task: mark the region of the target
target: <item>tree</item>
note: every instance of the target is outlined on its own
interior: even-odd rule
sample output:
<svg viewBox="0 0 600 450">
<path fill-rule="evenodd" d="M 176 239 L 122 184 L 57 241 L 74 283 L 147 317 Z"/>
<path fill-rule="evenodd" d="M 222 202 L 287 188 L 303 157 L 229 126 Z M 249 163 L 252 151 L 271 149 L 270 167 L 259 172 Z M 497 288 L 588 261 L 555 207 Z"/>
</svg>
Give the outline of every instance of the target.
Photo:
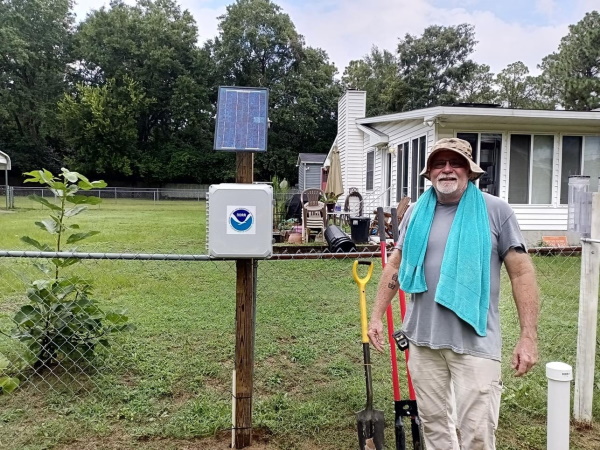
<svg viewBox="0 0 600 450">
<path fill-rule="evenodd" d="M 540 87 L 540 82 L 538 77 L 529 76 L 529 70 L 525 64 L 519 61 L 509 65 L 498 74 L 495 81 L 498 89 L 498 101 L 504 106 L 510 108 L 541 109 L 553 109 L 554 105 L 551 99 L 545 99 L 542 94 Z"/>
<path fill-rule="evenodd" d="M 124 175 L 129 176 L 139 172 L 137 162 L 144 159 L 137 144 L 138 130 L 136 118 L 149 107 L 151 102 L 133 80 L 127 77 L 123 80 L 124 84 L 120 85 L 112 79 L 107 80 L 106 84 L 98 87 L 78 84 L 75 89 L 75 95 L 65 95 L 58 105 L 59 116 L 64 126 L 65 138 L 72 150 L 66 157 L 66 163 L 73 163 L 89 172 L 98 173 L 107 173 L 112 176 Z"/>
<path fill-rule="evenodd" d="M 281 12 L 281 8 L 268 0 L 238 0 L 227 7 L 227 13 L 219 17 L 219 36 L 214 39 L 214 43 L 209 44 L 218 67 L 217 70 L 223 81 L 241 86 L 265 86 L 279 81 L 293 69 L 302 55 L 304 44 L 303 37 L 297 33 L 289 16 Z"/>
<path fill-rule="evenodd" d="M 569 34 L 562 38 L 558 51 L 549 55 L 544 58 L 540 67 L 543 71 L 542 78 L 547 95 L 556 97 L 557 101 L 567 110 L 590 110 L 600 107 L 600 15 L 596 10 L 587 13 L 581 21 L 574 25 L 569 25 Z"/>
<path fill-rule="evenodd" d="M 398 62 L 395 56 L 390 52 L 386 50 L 381 51 L 375 45 L 371 50 L 370 54 L 366 56 L 361 60 L 353 60 L 345 70 L 342 79 L 343 86 L 347 89 L 358 89 L 367 91 L 367 98 L 366 113 L 369 117 L 388 113 L 396 111 L 396 101 L 395 94 L 398 90 L 397 85 L 399 81 L 398 76 Z"/>
<path fill-rule="evenodd" d="M 214 84 L 263 87 L 269 88 L 269 105 L 271 125 L 269 133 L 269 150 L 264 154 L 257 155 L 255 162 L 256 177 L 263 180 L 270 180 L 273 175 L 292 180 L 297 178 L 295 164 L 299 152 L 327 152 L 335 136 L 337 126 L 335 112 L 340 90 L 334 78 L 336 71 L 323 50 L 306 47 L 302 36 L 298 33 L 288 15 L 282 12 L 281 8 L 268 0 L 238 0 L 227 7 L 227 13 L 219 18 L 219 35 L 204 46 L 215 64 Z"/>
<path fill-rule="evenodd" d="M 210 122 L 214 109 L 209 100 L 208 78 L 210 61 L 197 46 L 197 30 L 194 20 L 188 11 L 181 11 L 173 0 L 140 0 L 134 7 L 114 0 L 110 9 L 103 8 L 90 14 L 79 27 L 75 36 L 75 55 L 77 59 L 72 75 L 73 80 L 91 88 L 75 87 L 72 102 L 64 103 L 62 112 L 70 111 L 67 120 L 72 122 L 79 120 L 82 127 L 86 124 L 100 125 L 100 121 L 92 122 L 89 116 L 75 114 L 87 110 L 93 103 L 85 101 L 85 97 L 103 102 L 102 119 L 114 122 L 119 116 L 130 113 L 130 117 L 113 137 L 108 128 L 96 127 L 93 133 L 102 138 L 94 154 L 101 157 L 91 158 L 82 141 L 72 135 L 68 138 L 73 146 L 72 161 L 75 168 L 89 168 L 88 162 L 94 161 L 94 173 L 140 177 L 148 181 L 183 180 L 208 181 L 210 168 L 197 156 L 211 148 Z M 73 107 L 73 102 L 82 103 L 80 108 Z M 131 104 L 132 96 L 140 101 Z"/>
<path fill-rule="evenodd" d="M 422 37 L 417 37 L 407 34 L 398 44 L 399 75 L 402 83 L 397 86 L 404 91 L 397 97 L 405 99 L 402 110 L 409 110 L 439 105 L 455 104 L 459 98 L 458 88 L 468 82 L 477 69 L 477 64 L 468 58 L 475 46 L 474 29 L 472 25 L 462 24 L 448 27 L 434 25 L 425 29 Z"/>
<path fill-rule="evenodd" d="M 490 66 L 483 64 L 473 64 L 471 72 L 462 82 L 457 82 L 456 86 L 459 102 L 470 103 L 485 103 L 490 104 L 496 101 L 497 94 L 494 89 L 494 74 L 490 72 Z"/>
<path fill-rule="evenodd" d="M 72 30 L 73 17 L 70 11 L 72 4 L 72 0 L 5 0 L 0 3 L 0 146 L 4 146 L 12 156 L 16 171 L 28 170 L 32 165 L 42 164 L 46 167 L 53 168 L 57 166 L 56 150 L 60 147 L 55 126 L 56 103 L 61 97 L 65 88 L 64 76 L 69 57 L 69 49 Z"/>
</svg>

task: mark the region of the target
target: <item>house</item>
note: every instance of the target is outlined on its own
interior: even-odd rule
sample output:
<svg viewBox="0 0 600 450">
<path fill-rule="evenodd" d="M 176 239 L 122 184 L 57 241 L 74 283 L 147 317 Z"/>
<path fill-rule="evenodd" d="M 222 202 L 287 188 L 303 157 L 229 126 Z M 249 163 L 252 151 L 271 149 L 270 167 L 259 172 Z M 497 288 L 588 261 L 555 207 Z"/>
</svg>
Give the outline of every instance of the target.
<svg viewBox="0 0 600 450">
<path fill-rule="evenodd" d="M 600 111 L 587 112 L 509 109 L 491 105 L 478 105 L 440 106 L 373 117 L 365 117 L 366 103 L 366 91 L 347 90 L 338 102 L 338 132 L 334 145 L 339 149 L 343 183 L 347 194 L 349 187 L 357 187 L 365 199 L 365 212 L 380 206 L 387 208 L 395 206 L 402 197 L 409 196 L 414 202 L 431 183 L 418 175 L 434 142 L 441 138 L 456 137 L 469 141 L 473 147 L 475 160 L 486 172 L 476 183 L 481 190 L 505 199 L 511 204 L 529 243 L 538 242 L 542 235 L 567 235 L 568 176 L 581 174 L 590 176 L 590 191 L 597 191 L 600 172 Z M 570 242 L 579 243 L 578 236 L 570 235 Z"/>
<path fill-rule="evenodd" d="M 309 188 L 316 188 L 323 189 L 326 178 L 324 180 L 323 170 L 323 166 L 326 160 L 327 154 L 306 153 L 299 153 L 297 162 L 298 172 L 298 188 L 300 192 Z"/>
</svg>

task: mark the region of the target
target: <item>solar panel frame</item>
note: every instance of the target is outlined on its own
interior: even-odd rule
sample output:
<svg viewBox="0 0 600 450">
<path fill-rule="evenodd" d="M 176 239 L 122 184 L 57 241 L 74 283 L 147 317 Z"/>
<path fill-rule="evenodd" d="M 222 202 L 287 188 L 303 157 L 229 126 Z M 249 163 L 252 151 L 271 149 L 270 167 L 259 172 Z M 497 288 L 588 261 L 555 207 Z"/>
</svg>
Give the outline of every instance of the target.
<svg viewBox="0 0 600 450">
<path fill-rule="evenodd" d="M 268 137 L 268 88 L 227 86 L 220 86 L 218 91 L 217 110 L 214 140 L 214 149 L 222 151 L 247 152 L 266 152 Z"/>
</svg>

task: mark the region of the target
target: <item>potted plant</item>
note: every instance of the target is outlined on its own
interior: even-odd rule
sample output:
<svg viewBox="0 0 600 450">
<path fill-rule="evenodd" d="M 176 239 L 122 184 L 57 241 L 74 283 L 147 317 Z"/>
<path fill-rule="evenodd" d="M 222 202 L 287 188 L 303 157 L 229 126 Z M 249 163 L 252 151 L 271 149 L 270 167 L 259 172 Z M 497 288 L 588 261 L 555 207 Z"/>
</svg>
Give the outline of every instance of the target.
<svg viewBox="0 0 600 450">
<path fill-rule="evenodd" d="M 321 200 L 323 202 L 326 204 L 327 210 L 329 212 L 333 212 L 336 204 L 337 200 L 340 196 L 339 194 L 335 194 L 332 192 L 327 192 L 322 195 Z"/>
</svg>

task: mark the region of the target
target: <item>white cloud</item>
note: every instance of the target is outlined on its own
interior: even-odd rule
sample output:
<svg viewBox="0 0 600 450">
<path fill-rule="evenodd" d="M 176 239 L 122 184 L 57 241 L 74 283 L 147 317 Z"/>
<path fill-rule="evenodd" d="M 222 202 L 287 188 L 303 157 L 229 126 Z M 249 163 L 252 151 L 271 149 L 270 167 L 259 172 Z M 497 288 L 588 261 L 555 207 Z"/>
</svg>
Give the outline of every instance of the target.
<svg viewBox="0 0 600 450">
<path fill-rule="evenodd" d="M 288 6 L 282 1 L 282 6 L 290 15 L 298 31 L 305 36 L 308 45 L 324 49 L 338 68 L 341 73 L 351 60 L 360 59 L 369 53 L 372 45 L 395 52 L 399 37 L 403 37 L 406 33 L 420 34 L 428 23 L 426 18 L 430 13 L 431 7 L 423 0 L 401 0 L 397 1 L 381 0 L 371 0 L 367 6 L 363 0 L 349 0 L 339 3 L 336 9 L 328 10 L 317 4 L 305 4 L 300 7 Z"/>
<path fill-rule="evenodd" d="M 537 66 L 545 56 L 557 50 L 560 40 L 568 31 L 568 24 L 538 26 L 509 23 L 500 19 L 491 13 L 486 11 L 469 12 L 456 10 L 445 12 L 446 22 L 451 24 L 470 23 L 475 26 L 476 38 L 478 42 L 473 57 L 476 62 L 488 64 L 493 72 L 497 73 L 511 63 L 521 61 L 529 68 L 531 74 L 539 73 Z"/>
<path fill-rule="evenodd" d="M 226 6 L 215 8 L 200 7 L 197 1 L 191 0 L 182 0 L 180 3 L 182 10 L 185 9 L 189 10 L 194 17 L 198 28 L 198 39 L 200 44 L 209 39 L 212 39 L 218 35 L 218 20 L 216 18 L 226 13 Z"/>
<path fill-rule="evenodd" d="M 403 38 L 405 34 L 420 35 L 427 26 L 437 24 L 446 26 L 467 23 L 474 25 L 478 42 L 473 57 L 476 62 L 490 65 L 492 71 L 497 73 L 509 64 L 519 60 L 526 64 L 533 74 L 538 73 L 537 66 L 545 56 L 557 50 L 560 39 L 568 33 L 568 24 L 581 20 L 586 11 L 600 8 L 600 0 L 573 0 L 566 15 L 564 5 L 553 0 L 536 0 L 535 7 L 545 12 L 540 15 L 539 25 L 523 24 L 502 19 L 490 11 L 492 2 L 471 0 L 454 0 L 441 3 L 446 7 L 434 7 L 431 0 L 323 0 L 274 0 L 291 18 L 298 32 L 304 35 L 308 45 L 324 49 L 341 73 L 351 60 L 360 59 L 370 52 L 372 45 L 395 52 L 399 38 Z M 213 6 L 217 2 L 206 0 L 179 0 L 179 5 L 192 13 L 197 23 L 200 43 L 218 36 L 217 17 L 226 12 L 225 4 L 231 4 L 235 0 L 223 0 L 220 6 Z M 75 8 L 82 20 L 85 16 L 85 12 L 108 3 L 95 0 L 81 0 Z M 130 4 L 134 4 L 136 0 L 125 0 Z M 544 22 L 551 18 L 550 24 Z"/>
<path fill-rule="evenodd" d="M 535 5 L 536 11 L 548 17 L 553 18 L 554 14 L 557 9 L 557 4 L 555 0 L 536 0 Z"/>
<path fill-rule="evenodd" d="M 532 74 L 539 72 L 536 67 L 544 56 L 556 51 L 561 38 L 568 32 L 567 24 L 537 26 L 509 23 L 500 19 L 490 12 L 482 10 L 466 10 L 462 8 L 435 8 L 426 0 L 399 1 L 379 0 L 371 0 L 367 9 L 362 0 L 349 0 L 340 4 L 337 10 L 319 11 L 319 6 L 307 4 L 296 8 L 282 4 L 291 17 L 300 33 L 305 35 L 308 44 L 325 49 L 341 73 L 351 59 L 359 59 L 368 53 L 373 45 L 395 52 L 398 39 L 404 37 L 406 33 L 419 36 L 428 25 L 439 24 L 446 26 L 467 23 L 475 26 L 476 38 L 478 42 L 473 57 L 476 62 L 490 65 L 492 71 L 496 73 L 511 63 L 520 60 L 528 66 Z"/>
</svg>

